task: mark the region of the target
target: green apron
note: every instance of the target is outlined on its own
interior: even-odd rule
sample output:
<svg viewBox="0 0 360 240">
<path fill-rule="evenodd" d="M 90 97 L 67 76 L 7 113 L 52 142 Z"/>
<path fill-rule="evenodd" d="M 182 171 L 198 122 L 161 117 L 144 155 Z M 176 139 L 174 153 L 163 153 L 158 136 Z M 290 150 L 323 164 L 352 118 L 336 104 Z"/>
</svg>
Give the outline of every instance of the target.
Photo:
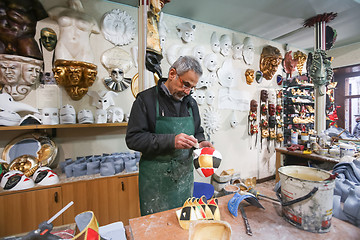
<svg viewBox="0 0 360 240">
<path fill-rule="evenodd" d="M 166 154 L 158 155 L 154 157 L 149 157 L 143 154 L 139 164 L 139 185 L 140 207 L 142 216 L 179 207 L 183 205 L 187 198 L 192 197 L 194 177 L 193 176 L 193 164 L 192 149 L 176 149 Z M 189 109 L 190 117 L 168 117 L 160 116 L 159 111 L 159 103 L 157 98 L 156 107 L 156 121 L 155 134 L 176 134 L 184 133 L 190 135 L 194 135 L 195 130 L 192 109 Z"/>
</svg>

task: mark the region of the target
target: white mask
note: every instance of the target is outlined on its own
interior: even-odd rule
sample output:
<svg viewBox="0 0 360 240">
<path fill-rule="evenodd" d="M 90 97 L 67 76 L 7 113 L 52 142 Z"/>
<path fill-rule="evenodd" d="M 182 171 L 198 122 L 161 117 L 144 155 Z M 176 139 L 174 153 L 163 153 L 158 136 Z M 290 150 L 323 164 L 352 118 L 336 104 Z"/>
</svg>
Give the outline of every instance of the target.
<svg viewBox="0 0 360 240">
<path fill-rule="evenodd" d="M 231 54 L 230 53 L 232 45 L 232 41 L 229 35 L 225 34 L 223 34 L 220 38 L 220 52 L 223 56 L 227 56 Z"/>
<path fill-rule="evenodd" d="M 33 176 L 33 179 L 35 183 L 41 186 L 53 185 L 58 183 L 59 182 L 59 178 L 57 174 L 54 172 L 48 167 L 41 167 L 37 170 L 36 170 Z"/>
<path fill-rule="evenodd" d="M 199 79 L 199 80 L 196 86 L 197 89 L 203 88 L 208 86 L 208 84 L 209 84 L 207 79 L 206 76 L 202 75 Z"/>
<path fill-rule="evenodd" d="M 254 51 L 255 53 L 254 44 L 250 37 L 246 37 L 244 40 L 243 55 L 244 62 L 249 65 L 253 64 L 254 58 Z"/>
<path fill-rule="evenodd" d="M 203 105 L 204 104 L 206 99 L 205 98 L 205 90 L 199 89 L 196 90 L 197 94 L 196 92 L 197 98 L 197 102 L 199 105 Z"/>
<path fill-rule="evenodd" d="M 198 45 L 200 46 L 195 46 L 193 49 L 193 55 L 199 62 L 200 64 L 204 59 L 205 53 L 206 51 L 204 46 Z"/>
<path fill-rule="evenodd" d="M 243 45 L 238 38 L 236 34 L 233 33 L 233 48 L 232 46 L 233 54 L 233 59 L 238 60 L 236 59 L 241 59 L 242 57 Z"/>
<path fill-rule="evenodd" d="M 95 113 L 95 123 L 99 124 L 102 123 L 107 123 L 107 111 L 103 109 L 97 109 Z"/>
<path fill-rule="evenodd" d="M 188 43 L 193 41 L 194 39 L 194 34 L 196 26 L 192 24 L 189 22 L 184 22 L 186 23 L 182 23 L 176 26 L 177 30 L 178 30 L 178 34 L 185 43 Z"/>
<path fill-rule="evenodd" d="M 204 58 L 204 65 L 208 70 L 212 72 L 212 71 L 216 71 L 218 67 L 218 63 L 217 56 L 215 53 L 213 53 L 206 55 Z"/>
<path fill-rule="evenodd" d="M 118 107 L 110 107 L 107 112 L 107 114 L 108 122 L 113 123 L 119 122 L 119 123 L 123 122 L 124 118 L 124 113 L 122 108 Z"/>
<path fill-rule="evenodd" d="M 207 75 L 209 76 L 208 78 L 209 82 L 209 86 L 212 86 L 216 81 L 217 83 L 217 78 L 218 80 L 216 72 L 211 72 Z"/>
<path fill-rule="evenodd" d="M 220 42 L 218 38 L 217 39 L 217 35 L 216 32 L 213 32 L 211 36 L 210 42 L 212 51 L 215 53 L 219 53 L 220 51 Z"/>
<path fill-rule="evenodd" d="M 94 123 L 94 118 L 92 112 L 89 110 L 83 109 L 78 112 L 78 114 L 77 119 L 78 117 L 78 121 L 80 124 L 89 123 Z"/>
<path fill-rule="evenodd" d="M 26 177 L 23 173 L 19 173 L 18 171 L 11 171 L 8 173 L 10 173 L 8 177 L 3 181 L 4 180 L 1 181 L 3 186 L 4 190 L 10 190 L 10 191 L 26 189 L 31 188 L 35 186 L 34 181 L 30 178 Z M 12 183 L 11 185 L 13 186 L 7 186 L 7 183 L 11 183 L 9 182 L 10 178 Z M 8 187 L 10 188 L 6 189 L 4 189 Z"/>
<path fill-rule="evenodd" d="M 60 110 L 60 124 L 75 124 L 76 122 L 76 112 L 73 106 L 67 104 L 63 106 L 62 107 Z"/>
<path fill-rule="evenodd" d="M 45 108 L 41 110 L 41 118 L 42 124 L 47 125 L 55 125 L 59 124 L 59 113 L 58 115 L 59 110 L 56 108 Z"/>
<path fill-rule="evenodd" d="M 4 187 L 8 179 L 13 175 L 17 173 L 19 174 L 23 174 L 24 173 L 18 170 L 12 170 L 4 174 L 2 178 L 1 179 L 1 180 L 0 184 L 1 188 L 5 188 Z"/>
<path fill-rule="evenodd" d="M 206 103 L 211 106 L 211 104 L 212 106 L 215 100 L 215 92 L 210 90 L 207 90 L 206 95 Z"/>
<path fill-rule="evenodd" d="M 94 91 L 89 91 L 87 94 L 92 97 L 92 105 L 96 107 L 98 109 L 102 109 L 106 110 L 107 109 L 115 104 L 113 98 L 113 97 L 118 95 L 118 94 L 112 91 L 102 91 L 98 92 Z"/>
</svg>

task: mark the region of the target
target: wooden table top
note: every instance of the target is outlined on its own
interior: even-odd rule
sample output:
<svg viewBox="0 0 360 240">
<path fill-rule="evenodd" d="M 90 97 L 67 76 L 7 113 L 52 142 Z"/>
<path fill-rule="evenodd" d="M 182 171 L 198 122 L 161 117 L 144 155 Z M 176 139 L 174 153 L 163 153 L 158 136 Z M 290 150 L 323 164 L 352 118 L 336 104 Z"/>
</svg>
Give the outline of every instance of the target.
<svg viewBox="0 0 360 240">
<path fill-rule="evenodd" d="M 281 206 L 277 203 L 270 200 L 263 199 L 259 200 L 266 210 L 249 205 L 244 208 L 248 218 L 253 235 L 250 239 L 308 239 L 327 240 L 331 239 L 342 240 L 360 239 L 360 229 L 353 225 L 333 217 L 332 220 L 332 225 L 328 233 L 312 233 L 297 228 L 286 221 L 281 215 Z M 178 209 L 170 210 L 128 220 L 130 227 L 128 232 L 128 239 L 139 240 L 171 240 L 178 239 L 185 240 L 189 238 L 189 231 L 181 228 L 178 222 L 175 211 Z M 232 216 L 227 208 L 227 204 L 234 194 L 225 196 L 219 198 L 219 205 L 221 216 L 221 220 L 230 223 L 232 230 L 232 239 L 244 239 L 250 237 L 246 234 L 245 225 L 240 212 L 237 217 Z M 262 194 L 276 198 L 273 189 L 275 181 L 270 181 L 264 183 L 258 184 L 256 188 Z"/>
</svg>

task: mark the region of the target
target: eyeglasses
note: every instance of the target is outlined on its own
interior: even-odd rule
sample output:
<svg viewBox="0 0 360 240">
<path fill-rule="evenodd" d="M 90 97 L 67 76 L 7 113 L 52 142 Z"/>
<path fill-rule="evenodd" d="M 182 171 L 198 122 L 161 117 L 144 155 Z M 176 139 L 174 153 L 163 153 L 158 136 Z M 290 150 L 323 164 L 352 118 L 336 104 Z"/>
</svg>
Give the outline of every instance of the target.
<svg viewBox="0 0 360 240">
<path fill-rule="evenodd" d="M 195 88 L 195 86 L 190 86 L 192 85 L 188 82 L 182 80 L 179 75 L 177 75 L 180 81 L 183 86 L 182 85 L 183 89 L 188 90 L 194 90 Z"/>
</svg>

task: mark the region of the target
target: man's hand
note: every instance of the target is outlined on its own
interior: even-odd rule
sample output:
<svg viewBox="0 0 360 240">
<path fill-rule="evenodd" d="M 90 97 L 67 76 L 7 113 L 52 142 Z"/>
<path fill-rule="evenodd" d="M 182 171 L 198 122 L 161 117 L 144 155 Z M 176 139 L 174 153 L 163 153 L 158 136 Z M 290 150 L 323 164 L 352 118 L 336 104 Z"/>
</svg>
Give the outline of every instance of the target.
<svg viewBox="0 0 360 240">
<path fill-rule="evenodd" d="M 175 148 L 178 149 L 187 149 L 191 148 L 197 144 L 197 139 L 192 136 L 186 135 L 188 134 L 181 133 L 175 136 Z"/>
<path fill-rule="evenodd" d="M 214 148 L 212 144 L 210 143 L 212 142 L 207 141 L 203 141 L 199 143 L 199 148 L 209 147 Z"/>
</svg>

